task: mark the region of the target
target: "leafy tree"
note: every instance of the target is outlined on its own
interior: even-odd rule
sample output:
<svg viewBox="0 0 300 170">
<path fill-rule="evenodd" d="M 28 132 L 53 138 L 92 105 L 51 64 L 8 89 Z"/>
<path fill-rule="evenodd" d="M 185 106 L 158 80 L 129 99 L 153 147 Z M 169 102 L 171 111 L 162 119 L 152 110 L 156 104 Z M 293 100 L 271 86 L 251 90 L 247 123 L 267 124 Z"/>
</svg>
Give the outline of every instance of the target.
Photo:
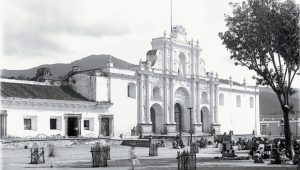
<svg viewBox="0 0 300 170">
<path fill-rule="evenodd" d="M 289 113 L 292 112 L 292 104 L 289 99 L 295 92 L 292 87 L 292 83 L 299 70 L 299 63 L 300 59 L 299 54 L 299 5 L 292 0 L 281 1 L 275 0 L 247 0 L 247 2 L 237 3 L 231 3 L 233 10 L 233 14 L 230 16 L 225 14 L 225 19 L 228 30 L 223 33 L 219 33 L 219 36 L 228 50 L 230 51 L 231 59 L 235 60 L 235 65 L 239 65 L 247 67 L 250 70 L 254 70 L 257 75 L 253 77 L 256 81 L 258 85 L 266 85 L 270 86 L 277 96 L 283 113 L 284 123 L 284 131 L 286 142 L 286 147 L 290 158 L 292 157 L 291 144 L 291 134 L 289 120 Z"/>
</svg>

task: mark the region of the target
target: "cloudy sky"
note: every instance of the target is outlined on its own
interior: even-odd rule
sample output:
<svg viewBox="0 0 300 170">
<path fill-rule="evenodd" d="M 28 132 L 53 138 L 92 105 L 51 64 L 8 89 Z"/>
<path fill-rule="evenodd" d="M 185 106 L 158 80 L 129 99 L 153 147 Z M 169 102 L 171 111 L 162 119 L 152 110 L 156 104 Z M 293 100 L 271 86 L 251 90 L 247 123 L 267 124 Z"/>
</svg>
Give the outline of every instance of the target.
<svg viewBox="0 0 300 170">
<path fill-rule="evenodd" d="M 3 9 L 2 41 L 2 55 L 0 67 L 8 69 L 24 69 L 29 68 L 43 64 L 62 63 L 67 63 L 94 54 L 109 54 L 132 63 L 137 64 L 140 58 L 144 58 L 146 53 L 151 47 L 151 39 L 163 35 L 164 29 L 168 34 L 170 31 L 170 0 L 84 0 L 4 0 L 2 5 Z M 173 0 L 173 25 L 182 25 L 186 28 L 189 38 L 198 39 L 202 50 L 201 56 L 206 62 L 206 67 L 207 71 L 211 71 L 218 72 L 221 78 L 228 78 L 231 74 L 233 79 L 240 82 L 246 77 L 247 81 L 254 84 L 251 78 L 254 73 L 250 73 L 247 69 L 234 66 L 234 62 L 229 59 L 229 54 L 221 42 L 218 33 L 226 30 L 224 19 L 224 14 L 231 14 L 231 9 L 228 4 L 231 0 Z M 300 83 L 299 79 L 295 83 Z"/>
</svg>

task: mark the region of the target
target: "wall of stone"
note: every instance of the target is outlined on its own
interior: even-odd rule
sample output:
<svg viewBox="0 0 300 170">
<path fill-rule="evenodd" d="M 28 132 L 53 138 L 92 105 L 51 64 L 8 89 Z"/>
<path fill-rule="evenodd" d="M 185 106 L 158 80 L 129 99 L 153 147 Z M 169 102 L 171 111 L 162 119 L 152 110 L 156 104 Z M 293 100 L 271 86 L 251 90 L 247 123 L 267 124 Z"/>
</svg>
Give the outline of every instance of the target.
<svg viewBox="0 0 300 170">
<path fill-rule="evenodd" d="M 91 76 L 84 74 L 76 74 L 69 78 L 69 83 L 68 85 L 74 90 L 79 93 L 86 98 L 90 100 L 95 101 L 96 99 L 96 87 L 95 89 L 96 84 L 96 80 L 95 76 Z"/>
<path fill-rule="evenodd" d="M 103 143 L 107 143 L 109 145 L 121 145 L 122 141 L 122 140 L 115 139 L 101 138 L 88 138 L 84 139 L 30 139 L 27 140 L 21 139 L 8 140 L 2 141 L 1 146 L 2 149 L 15 149 L 30 148 L 35 144 L 36 144 L 40 147 L 46 147 L 50 145 L 50 144 L 55 146 L 56 147 L 70 147 L 81 144 L 92 145 L 96 143 L 97 142 Z"/>
</svg>

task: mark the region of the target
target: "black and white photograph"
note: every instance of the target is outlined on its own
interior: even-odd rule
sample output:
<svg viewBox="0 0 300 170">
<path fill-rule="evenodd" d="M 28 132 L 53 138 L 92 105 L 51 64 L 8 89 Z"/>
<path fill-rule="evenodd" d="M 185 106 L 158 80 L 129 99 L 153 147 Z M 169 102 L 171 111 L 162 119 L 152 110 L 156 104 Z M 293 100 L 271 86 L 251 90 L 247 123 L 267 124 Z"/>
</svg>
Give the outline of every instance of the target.
<svg viewBox="0 0 300 170">
<path fill-rule="evenodd" d="M 91 0 L 2 0 L 0 14 L 1 49 L 0 66 L 0 169 L 11 170 L 40 169 L 44 170 L 59 169 L 148 170 L 300 170 L 300 0 Z"/>
</svg>

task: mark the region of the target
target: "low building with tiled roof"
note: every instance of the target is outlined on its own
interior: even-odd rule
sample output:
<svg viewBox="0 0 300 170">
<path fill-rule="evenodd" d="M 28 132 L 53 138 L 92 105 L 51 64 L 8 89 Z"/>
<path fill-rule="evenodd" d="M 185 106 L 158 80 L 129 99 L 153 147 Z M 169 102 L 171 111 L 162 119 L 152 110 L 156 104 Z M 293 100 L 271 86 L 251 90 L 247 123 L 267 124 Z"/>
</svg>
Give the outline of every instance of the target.
<svg viewBox="0 0 300 170">
<path fill-rule="evenodd" d="M 109 115 L 108 110 L 112 104 L 109 101 L 97 102 L 89 100 L 73 90 L 69 86 L 53 85 L 49 84 L 49 82 L 41 82 L 20 80 L 0 79 L 1 93 L 1 108 L 0 119 L 1 123 L 0 132 L 0 137 L 24 137 L 51 136 L 74 137 L 78 136 L 95 137 L 101 136 L 100 127 L 102 122 L 102 118 L 112 118 L 112 115 Z M 102 134 L 105 135 L 112 136 L 112 129 L 110 134 Z"/>
</svg>

